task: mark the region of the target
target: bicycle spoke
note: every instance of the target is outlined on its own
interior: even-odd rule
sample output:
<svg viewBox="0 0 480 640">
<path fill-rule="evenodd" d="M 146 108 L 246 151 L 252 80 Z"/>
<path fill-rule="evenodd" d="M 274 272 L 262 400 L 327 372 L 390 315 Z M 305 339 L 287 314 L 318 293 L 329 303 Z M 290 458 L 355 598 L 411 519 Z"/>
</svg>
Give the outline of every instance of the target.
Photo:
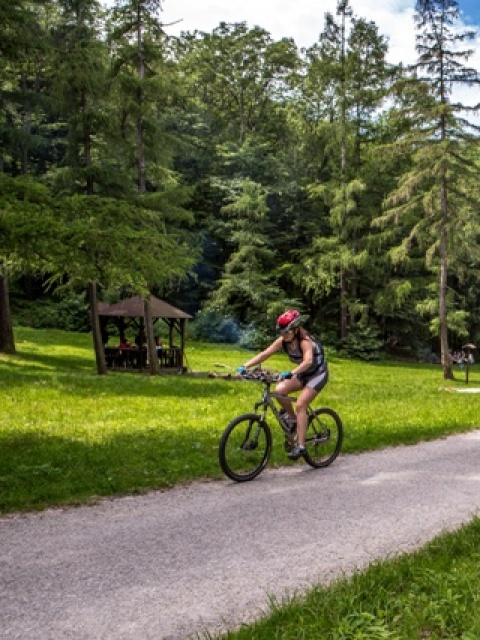
<svg viewBox="0 0 480 640">
<path fill-rule="evenodd" d="M 263 470 L 268 462 L 272 448 L 272 435 L 269 427 L 257 413 L 239 415 L 228 425 L 221 438 L 219 449 L 219 462 L 224 473 L 233 480 L 240 482 L 253 479 Z M 336 412 L 328 408 L 320 408 L 309 413 L 307 431 L 305 461 L 314 468 L 327 467 L 339 455 L 343 438 L 343 428 L 341 420 Z M 288 453 L 295 444 L 294 434 L 290 433 L 271 401 L 279 395 L 270 391 L 271 384 L 278 381 L 278 376 L 264 370 L 258 369 L 241 376 L 246 379 L 262 383 L 265 387 L 260 402 L 255 404 L 254 411 L 262 407 L 264 412 L 270 408 L 274 413 L 285 436 L 284 449 Z"/>
<path fill-rule="evenodd" d="M 337 456 L 341 448 L 343 437 L 343 429 L 341 421 L 338 415 L 333 410 L 326 408 L 322 408 L 315 411 L 309 418 L 306 441 L 306 454 L 305 458 L 308 464 L 317 468 L 328 466 Z"/>
<path fill-rule="evenodd" d="M 226 475 L 237 482 L 251 480 L 261 472 L 267 463 L 272 443 L 270 430 L 266 424 L 260 420 L 258 416 L 253 414 L 238 417 L 230 423 L 221 440 L 219 450 L 219 458 L 222 469 Z"/>
</svg>

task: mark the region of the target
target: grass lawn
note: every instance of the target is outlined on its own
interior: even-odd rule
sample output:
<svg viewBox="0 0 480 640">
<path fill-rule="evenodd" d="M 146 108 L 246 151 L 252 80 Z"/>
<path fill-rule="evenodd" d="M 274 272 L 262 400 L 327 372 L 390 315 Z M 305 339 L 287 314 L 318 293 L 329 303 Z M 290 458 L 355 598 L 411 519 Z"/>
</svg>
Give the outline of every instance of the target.
<svg viewBox="0 0 480 640">
<path fill-rule="evenodd" d="M 235 415 L 252 409 L 262 387 L 250 382 L 176 375 L 152 376 L 135 373 L 110 373 L 106 376 L 96 375 L 90 335 L 16 328 L 18 355 L 1 357 L 0 400 L 0 512 L 40 509 L 50 505 L 71 504 L 94 501 L 97 497 L 139 492 L 200 478 L 221 478 L 217 457 L 218 441 L 225 426 Z M 345 428 L 343 452 L 353 452 L 434 438 L 480 426 L 480 395 L 453 393 L 440 389 L 445 386 L 438 366 L 389 362 L 365 363 L 341 359 L 329 353 L 331 380 L 316 403 L 330 405 L 341 414 Z M 250 354 L 235 347 L 190 343 L 186 352 L 190 370 L 224 372 L 243 363 Z M 283 450 L 283 437 L 275 425 L 272 464 L 290 464 Z M 480 386 L 480 371 L 475 364 L 471 371 L 469 387 Z M 285 369 L 286 359 L 279 355 L 269 361 L 269 366 L 277 370 Z M 453 384 L 465 388 L 463 372 Z"/>
<path fill-rule="evenodd" d="M 252 408 L 261 388 L 253 383 L 177 375 L 151 377 L 147 375 L 114 373 L 101 377 L 96 374 L 90 336 L 16 328 L 18 355 L 0 358 L 0 513 L 38 509 L 53 505 L 94 502 L 99 497 L 138 492 L 202 478 L 221 478 L 216 451 L 221 433 L 231 418 Z M 232 640 L 278 639 L 339 640 L 382 640 L 445 639 L 478 640 L 480 636 L 480 520 L 458 531 L 438 538 L 422 550 L 393 561 L 376 563 L 365 571 L 327 587 L 317 587 L 304 597 L 274 604 L 264 619 L 225 636 Z M 345 428 L 344 453 L 433 439 L 480 426 L 480 395 L 448 392 L 445 386 L 466 388 L 464 373 L 457 373 L 458 380 L 445 385 L 439 366 L 387 362 L 363 363 L 342 359 L 327 350 L 332 378 L 316 403 L 332 406 L 343 418 Z M 190 343 L 187 350 L 188 367 L 195 371 L 226 371 L 245 362 L 248 354 L 233 347 Z M 279 430 L 274 429 L 275 446 L 272 464 L 292 464 L 286 459 Z M 475 364 L 470 373 L 470 387 L 480 387 L 480 368 Z M 284 370 L 286 358 L 278 356 L 270 361 L 271 369 Z"/>
</svg>

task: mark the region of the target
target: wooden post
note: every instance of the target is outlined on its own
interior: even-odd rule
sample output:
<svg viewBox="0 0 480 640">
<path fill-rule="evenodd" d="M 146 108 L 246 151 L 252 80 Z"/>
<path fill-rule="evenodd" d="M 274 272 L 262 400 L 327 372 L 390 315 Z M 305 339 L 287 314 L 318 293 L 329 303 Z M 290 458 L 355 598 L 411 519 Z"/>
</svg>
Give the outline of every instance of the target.
<svg viewBox="0 0 480 640">
<path fill-rule="evenodd" d="M 92 335 L 98 375 L 107 375 L 107 369 L 104 348 L 100 326 L 97 298 L 97 285 L 95 281 L 91 281 L 88 285 L 88 294 L 90 310 L 90 315 L 92 330 Z"/>
<path fill-rule="evenodd" d="M 186 321 L 183 317 L 181 320 L 180 318 L 180 365 L 183 372 L 184 366 L 184 360 L 185 338 L 185 325 Z"/>
<path fill-rule="evenodd" d="M 150 302 L 149 298 L 144 299 L 144 313 L 146 329 L 147 347 L 147 353 L 149 357 L 149 367 L 150 375 L 159 375 L 159 365 L 154 336 L 153 321 L 151 313 Z M 140 358 L 142 355 L 141 350 L 143 345 L 140 345 Z"/>
</svg>

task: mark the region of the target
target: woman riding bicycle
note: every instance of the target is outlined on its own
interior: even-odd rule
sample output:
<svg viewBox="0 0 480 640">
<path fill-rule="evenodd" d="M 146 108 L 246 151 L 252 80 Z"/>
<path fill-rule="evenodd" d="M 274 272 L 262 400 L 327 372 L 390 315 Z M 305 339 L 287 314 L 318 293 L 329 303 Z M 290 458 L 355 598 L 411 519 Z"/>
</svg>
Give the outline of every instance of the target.
<svg viewBox="0 0 480 640">
<path fill-rule="evenodd" d="M 278 400 L 292 421 L 297 421 L 297 444 L 288 455 L 293 461 L 305 455 L 305 441 L 307 426 L 307 408 L 328 382 L 328 368 L 322 345 L 301 326 L 302 318 L 297 310 L 293 309 L 285 312 L 278 317 L 276 327 L 281 335 L 271 345 L 251 359 L 237 370 L 243 374 L 248 368 L 255 366 L 266 360 L 275 353 L 283 349 L 292 363 L 296 365 L 292 370 L 283 372 L 280 376 L 281 380 L 276 387 L 275 392 L 286 396 L 293 392 L 302 390 L 296 401 L 296 415 L 291 401 L 287 398 Z"/>
</svg>

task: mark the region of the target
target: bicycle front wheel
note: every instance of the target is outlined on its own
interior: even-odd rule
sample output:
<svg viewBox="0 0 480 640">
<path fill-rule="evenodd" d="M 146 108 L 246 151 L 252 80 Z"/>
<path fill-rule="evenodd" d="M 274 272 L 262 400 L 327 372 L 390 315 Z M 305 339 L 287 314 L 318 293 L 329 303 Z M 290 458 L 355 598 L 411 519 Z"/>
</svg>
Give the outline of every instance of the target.
<svg viewBox="0 0 480 640">
<path fill-rule="evenodd" d="M 342 446 L 343 436 L 343 427 L 342 422 L 339 416 L 334 410 L 327 408 L 321 408 L 316 410 L 309 415 L 309 419 L 306 437 L 306 450 L 305 459 L 307 463 L 313 467 L 318 468 L 325 467 L 332 463 L 338 455 Z"/>
<path fill-rule="evenodd" d="M 272 436 L 269 426 L 256 414 L 243 414 L 232 421 L 227 427 L 222 436 L 219 447 L 219 462 L 224 473 L 231 479 L 237 482 L 252 480 L 264 469 L 268 461 L 272 447 Z"/>
</svg>

